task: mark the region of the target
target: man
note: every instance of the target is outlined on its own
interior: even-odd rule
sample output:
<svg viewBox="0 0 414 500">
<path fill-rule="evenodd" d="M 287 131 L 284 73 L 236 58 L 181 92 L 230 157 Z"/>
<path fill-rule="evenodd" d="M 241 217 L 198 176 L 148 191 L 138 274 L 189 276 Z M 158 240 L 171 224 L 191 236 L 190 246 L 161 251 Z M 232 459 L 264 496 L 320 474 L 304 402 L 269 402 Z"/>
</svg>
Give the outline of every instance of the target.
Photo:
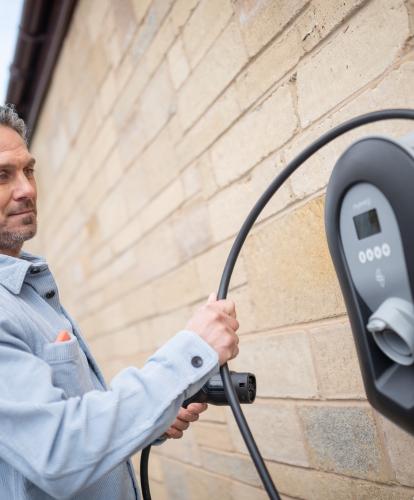
<svg viewBox="0 0 414 500">
<path fill-rule="evenodd" d="M 178 437 L 206 406 L 191 404 L 187 410 L 180 407 L 184 399 L 195 393 L 222 365 L 238 353 L 237 323 L 234 304 L 229 300 L 217 301 L 211 295 L 207 304 L 196 312 L 185 329 L 176 335 L 153 355 L 141 370 L 131 367 L 120 372 L 107 387 L 75 323 L 60 303 L 57 287 L 45 261 L 21 250 L 24 242 L 36 235 L 36 185 L 34 171 L 35 161 L 26 147 L 24 124 L 10 106 L 0 106 L 0 499 L 29 499 L 70 498 L 80 500 L 130 500 L 138 497 L 129 457 L 161 436 Z"/>
</svg>

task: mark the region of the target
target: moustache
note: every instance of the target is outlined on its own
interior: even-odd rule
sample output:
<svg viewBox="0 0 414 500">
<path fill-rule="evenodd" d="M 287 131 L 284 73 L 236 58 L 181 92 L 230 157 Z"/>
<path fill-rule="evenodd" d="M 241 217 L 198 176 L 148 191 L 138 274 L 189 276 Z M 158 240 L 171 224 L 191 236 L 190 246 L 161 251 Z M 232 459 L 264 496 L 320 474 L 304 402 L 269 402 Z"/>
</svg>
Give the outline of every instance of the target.
<svg viewBox="0 0 414 500">
<path fill-rule="evenodd" d="M 13 208 L 10 212 L 7 213 L 7 215 L 16 215 L 30 210 L 34 212 L 35 215 L 36 213 L 36 208 L 35 203 L 30 200 L 28 200 L 22 204 L 18 206 Z"/>
</svg>

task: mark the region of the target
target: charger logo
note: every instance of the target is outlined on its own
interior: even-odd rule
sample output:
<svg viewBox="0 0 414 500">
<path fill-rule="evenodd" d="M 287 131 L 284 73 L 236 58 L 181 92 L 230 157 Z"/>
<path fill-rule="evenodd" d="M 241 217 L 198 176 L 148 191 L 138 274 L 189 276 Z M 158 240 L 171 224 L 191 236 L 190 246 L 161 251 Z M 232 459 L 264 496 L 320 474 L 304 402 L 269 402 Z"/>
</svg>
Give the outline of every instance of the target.
<svg viewBox="0 0 414 500">
<path fill-rule="evenodd" d="M 354 204 L 353 203 L 352 207 L 354 211 L 358 211 L 372 206 L 372 202 L 371 198 L 366 198 Z"/>
</svg>

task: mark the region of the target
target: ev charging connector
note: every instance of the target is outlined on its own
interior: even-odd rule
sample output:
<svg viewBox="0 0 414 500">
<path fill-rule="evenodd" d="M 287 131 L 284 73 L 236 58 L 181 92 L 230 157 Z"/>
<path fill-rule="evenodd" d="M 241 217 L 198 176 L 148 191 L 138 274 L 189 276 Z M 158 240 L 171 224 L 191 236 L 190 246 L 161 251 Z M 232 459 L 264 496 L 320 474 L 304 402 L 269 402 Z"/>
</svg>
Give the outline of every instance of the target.
<svg viewBox="0 0 414 500">
<path fill-rule="evenodd" d="M 207 403 L 218 406 L 229 406 L 229 402 L 224 389 L 224 385 L 221 377 L 219 374 L 210 378 L 207 382 L 195 395 L 184 401 L 183 407 L 187 407 L 190 403 L 197 402 Z M 233 386 L 239 401 L 242 404 L 251 404 L 254 402 L 256 395 L 256 378 L 252 373 L 244 372 L 237 372 L 231 371 L 230 373 Z"/>
<path fill-rule="evenodd" d="M 328 244 L 348 311 L 368 399 L 374 408 L 414 435 L 414 223 L 414 134 L 400 140 L 387 137 L 367 137 L 352 144 L 339 159 L 333 171 L 327 190 L 325 216 Z"/>
</svg>

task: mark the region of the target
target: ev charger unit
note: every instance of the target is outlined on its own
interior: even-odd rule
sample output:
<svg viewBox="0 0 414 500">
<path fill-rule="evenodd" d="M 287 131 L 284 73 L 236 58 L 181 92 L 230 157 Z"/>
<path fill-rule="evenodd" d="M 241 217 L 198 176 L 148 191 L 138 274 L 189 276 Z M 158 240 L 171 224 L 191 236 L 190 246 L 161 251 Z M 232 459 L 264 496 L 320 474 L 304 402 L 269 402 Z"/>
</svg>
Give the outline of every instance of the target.
<svg viewBox="0 0 414 500">
<path fill-rule="evenodd" d="M 399 140 L 388 137 L 373 136 L 361 139 L 352 144 L 337 161 L 328 184 L 325 205 L 325 221 L 328 244 L 344 298 L 351 325 L 368 400 L 379 412 L 410 433 L 414 434 L 414 166 L 414 133 Z M 309 158 L 332 140 L 357 127 L 382 120 L 399 119 L 414 120 L 414 109 L 390 109 L 368 113 L 351 119 L 326 132 L 309 145 L 280 172 L 255 204 L 244 222 L 232 246 L 225 265 L 217 295 L 218 299 L 226 299 L 232 273 L 243 244 L 260 213 L 287 179 Z M 249 428 L 239 403 L 253 404 L 256 393 L 256 380 L 253 374 L 230 372 L 226 363 L 220 369 L 220 377 L 214 377 L 205 387 L 183 405 L 193 401 L 205 401 L 215 404 L 226 404 L 230 406 L 245 443 L 270 500 L 281 500 L 279 495 Z M 148 477 L 148 462 L 151 445 L 143 450 L 141 458 L 141 486 L 144 500 L 151 500 Z"/>
<path fill-rule="evenodd" d="M 349 147 L 337 162 L 328 185 L 325 209 L 326 232 L 330 251 L 348 311 L 368 399 L 375 408 L 410 433 L 414 433 L 414 312 L 413 299 L 414 277 L 414 133 L 401 140 L 397 140 L 386 137 L 368 137 L 358 141 Z"/>
</svg>

